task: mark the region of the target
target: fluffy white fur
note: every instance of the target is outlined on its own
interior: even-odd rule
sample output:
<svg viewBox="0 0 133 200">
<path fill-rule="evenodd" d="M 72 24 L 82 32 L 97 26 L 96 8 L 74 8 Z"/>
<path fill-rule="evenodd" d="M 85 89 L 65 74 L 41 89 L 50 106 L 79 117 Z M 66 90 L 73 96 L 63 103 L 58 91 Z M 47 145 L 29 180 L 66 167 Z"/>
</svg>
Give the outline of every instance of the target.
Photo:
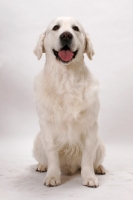
<svg viewBox="0 0 133 200">
<path fill-rule="evenodd" d="M 46 53 L 46 61 L 44 69 L 35 80 L 35 90 L 38 114 L 39 115 L 40 131 L 34 143 L 34 156 L 39 163 L 36 170 L 42 172 L 48 170 L 44 182 L 46 186 L 55 186 L 61 184 L 61 171 L 67 174 L 72 174 L 77 170 L 81 168 L 81 173 L 83 184 L 90 187 L 98 187 L 98 180 L 95 174 L 105 174 L 105 170 L 102 164 L 105 152 L 104 146 L 98 136 L 98 114 L 99 110 L 98 87 L 98 83 L 84 63 L 83 53 L 87 53 L 89 59 L 91 60 L 94 53 L 92 44 L 89 37 L 84 30 L 80 23 L 73 18 L 60 17 L 52 21 L 49 25 L 45 33 L 41 35 L 34 51 L 35 55 L 40 59 L 43 53 Z M 52 49 L 59 51 L 61 47 L 60 40 L 60 35 L 65 31 L 70 32 L 73 36 L 71 47 L 72 52 L 78 49 L 78 53 L 74 59 L 66 64 L 58 60 L 53 53 Z M 52 30 L 55 25 L 60 25 L 60 27 L 57 31 Z M 78 26 L 80 31 L 73 30 L 72 26 Z"/>
</svg>

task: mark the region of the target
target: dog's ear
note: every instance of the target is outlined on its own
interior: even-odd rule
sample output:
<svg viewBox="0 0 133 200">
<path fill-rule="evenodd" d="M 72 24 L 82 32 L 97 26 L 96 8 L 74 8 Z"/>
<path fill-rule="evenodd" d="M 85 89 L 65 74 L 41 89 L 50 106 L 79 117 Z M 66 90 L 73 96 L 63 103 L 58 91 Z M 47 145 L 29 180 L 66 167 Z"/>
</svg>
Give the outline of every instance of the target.
<svg viewBox="0 0 133 200">
<path fill-rule="evenodd" d="M 91 42 L 90 37 L 87 33 L 85 37 L 85 54 L 86 52 L 88 57 L 91 61 L 92 59 L 92 57 L 94 54 L 93 46 Z"/>
<path fill-rule="evenodd" d="M 45 53 L 44 43 L 45 33 L 41 34 L 41 36 L 40 34 L 39 39 L 35 48 L 34 51 L 33 51 L 36 56 L 37 56 L 38 60 L 41 59 L 42 55 L 42 53 Z"/>
</svg>

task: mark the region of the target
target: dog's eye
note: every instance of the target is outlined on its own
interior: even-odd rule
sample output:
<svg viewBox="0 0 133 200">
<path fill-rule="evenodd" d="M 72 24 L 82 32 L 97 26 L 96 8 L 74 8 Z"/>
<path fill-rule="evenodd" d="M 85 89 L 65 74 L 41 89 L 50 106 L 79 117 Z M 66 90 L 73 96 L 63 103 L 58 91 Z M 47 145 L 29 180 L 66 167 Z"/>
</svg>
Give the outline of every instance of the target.
<svg viewBox="0 0 133 200">
<path fill-rule="evenodd" d="M 78 31 L 79 31 L 79 30 L 78 26 L 73 26 L 73 28 L 72 26 L 73 30 Z"/>
<path fill-rule="evenodd" d="M 56 31 L 57 30 L 61 27 L 59 25 L 55 25 L 52 30 Z"/>
</svg>

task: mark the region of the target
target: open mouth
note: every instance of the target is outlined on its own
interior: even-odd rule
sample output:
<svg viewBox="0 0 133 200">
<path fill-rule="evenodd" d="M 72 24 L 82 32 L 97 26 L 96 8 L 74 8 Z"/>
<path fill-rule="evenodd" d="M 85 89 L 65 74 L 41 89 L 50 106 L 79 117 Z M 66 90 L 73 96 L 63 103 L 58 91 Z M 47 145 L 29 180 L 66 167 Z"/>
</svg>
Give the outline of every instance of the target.
<svg viewBox="0 0 133 200">
<path fill-rule="evenodd" d="M 74 59 L 78 51 L 77 49 L 75 52 L 72 52 L 68 46 L 66 44 L 61 50 L 57 52 L 57 51 L 53 49 L 53 52 L 57 59 L 63 61 L 61 62 L 67 63 L 71 61 L 73 59 Z"/>
</svg>

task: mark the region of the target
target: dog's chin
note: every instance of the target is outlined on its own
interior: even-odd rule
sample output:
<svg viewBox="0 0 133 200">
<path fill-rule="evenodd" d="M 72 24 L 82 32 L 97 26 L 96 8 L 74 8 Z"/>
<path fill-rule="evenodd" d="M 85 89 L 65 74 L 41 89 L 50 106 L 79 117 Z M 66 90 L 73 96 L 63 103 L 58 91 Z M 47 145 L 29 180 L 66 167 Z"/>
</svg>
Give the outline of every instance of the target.
<svg viewBox="0 0 133 200">
<path fill-rule="evenodd" d="M 53 53 L 58 61 L 65 63 L 63 64 L 68 64 L 74 59 L 75 59 L 76 56 L 78 52 L 78 50 L 74 51 L 75 52 L 71 51 L 71 50 L 68 46 L 64 46 L 61 50 L 57 51 L 54 49 L 53 48 Z"/>
</svg>

